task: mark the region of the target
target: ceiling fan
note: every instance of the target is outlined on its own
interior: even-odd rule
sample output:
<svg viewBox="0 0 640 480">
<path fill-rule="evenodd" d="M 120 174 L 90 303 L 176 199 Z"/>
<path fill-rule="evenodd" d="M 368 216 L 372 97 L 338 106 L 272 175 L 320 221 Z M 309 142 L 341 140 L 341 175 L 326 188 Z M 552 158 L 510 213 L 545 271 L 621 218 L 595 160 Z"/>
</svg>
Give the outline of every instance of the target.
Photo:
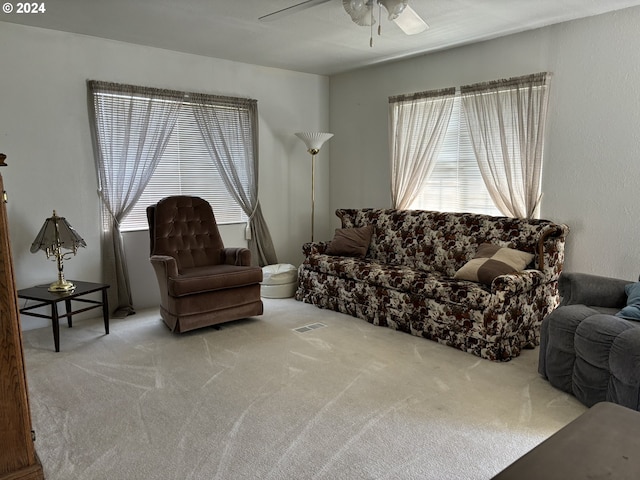
<svg viewBox="0 0 640 480">
<path fill-rule="evenodd" d="M 350 16 L 353 22 L 361 26 L 371 26 L 372 30 L 373 26 L 376 22 L 375 15 L 376 5 L 378 8 L 378 35 L 381 34 L 380 20 L 382 16 L 382 7 L 384 6 L 388 14 L 388 19 L 397 24 L 405 34 L 412 35 L 420 33 L 428 28 L 428 24 L 408 5 L 408 0 L 342 0 L 343 7 Z M 328 2 L 332 0 L 307 0 L 299 3 L 259 17 L 259 21 L 272 21 L 297 12 L 306 9 Z M 373 31 L 369 45 L 373 46 Z"/>
</svg>

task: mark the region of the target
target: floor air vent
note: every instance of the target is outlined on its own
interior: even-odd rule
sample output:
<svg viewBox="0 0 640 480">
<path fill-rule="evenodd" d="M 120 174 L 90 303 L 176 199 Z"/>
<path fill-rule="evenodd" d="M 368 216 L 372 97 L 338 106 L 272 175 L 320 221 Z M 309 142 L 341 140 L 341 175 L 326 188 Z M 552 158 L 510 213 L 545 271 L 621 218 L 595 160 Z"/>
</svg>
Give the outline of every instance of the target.
<svg viewBox="0 0 640 480">
<path fill-rule="evenodd" d="M 300 327 L 293 329 L 295 331 L 299 333 L 303 333 L 314 330 L 319 328 L 326 327 L 326 325 L 321 323 L 315 323 L 311 324 Z"/>
</svg>

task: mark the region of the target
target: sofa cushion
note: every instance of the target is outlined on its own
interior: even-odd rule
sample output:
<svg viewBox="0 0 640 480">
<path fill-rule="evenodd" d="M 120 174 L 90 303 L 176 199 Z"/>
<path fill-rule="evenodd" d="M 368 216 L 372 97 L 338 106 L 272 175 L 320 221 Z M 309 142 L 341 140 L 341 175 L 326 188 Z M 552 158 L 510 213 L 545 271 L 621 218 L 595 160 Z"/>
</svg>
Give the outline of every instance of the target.
<svg viewBox="0 0 640 480">
<path fill-rule="evenodd" d="M 471 309 L 483 309 L 488 306 L 492 298 L 492 294 L 489 288 L 482 284 L 473 282 L 457 280 L 435 273 L 428 276 L 422 291 L 422 295 L 435 300 L 443 304 L 452 304 L 463 305 Z"/>
<path fill-rule="evenodd" d="M 479 246 L 474 257 L 455 273 L 454 278 L 478 282 L 490 285 L 494 279 L 498 276 L 523 270 L 534 258 L 533 254 L 493 244 L 484 243 Z"/>
<path fill-rule="evenodd" d="M 363 227 L 349 228 L 341 228 L 335 230 L 335 234 L 333 239 L 327 247 L 326 254 L 340 256 L 361 257 L 365 257 L 370 243 L 373 232 L 373 225 L 368 225 Z"/>
<path fill-rule="evenodd" d="M 362 259 L 351 257 L 338 257 L 326 255 L 312 255 L 305 260 L 305 265 L 317 272 L 354 280 L 385 288 L 417 294 L 425 298 L 430 298 L 447 303 L 464 304 L 472 308 L 483 308 L 487 306 L 491 298 L 491 292 L 486 286 L 476 283 L 451 279 L 436 271 L 428 272 L 405 266 L 383 264 L 367 259 Z"/>
<path fill-rule="evenodd" d="M 635 322 L 631 322 L 607 315 L 597 314 L 584 319 L 577 328 L 574 339 L 576 357 L 572 378 L 572 387 L 573 393 L 581 402 L 590 407 L 599 402 L 608 400 L 609 390 L 612 384 L 610 354 L 614 344 L 619 336 L 628 330 L 637 328 Z"/>
<path fill-rule="evenodd" d="M 409 292 L 418 285 L 424 284 L 427 273 L 406 266 L 392 265 L 386 265 L 372 260 L 353 257 L 341 257 L 322 254 L 309 256 L 304 263 L 315 271 L 340 277 L 359 281 L 382 287 Z"/>
</svg>

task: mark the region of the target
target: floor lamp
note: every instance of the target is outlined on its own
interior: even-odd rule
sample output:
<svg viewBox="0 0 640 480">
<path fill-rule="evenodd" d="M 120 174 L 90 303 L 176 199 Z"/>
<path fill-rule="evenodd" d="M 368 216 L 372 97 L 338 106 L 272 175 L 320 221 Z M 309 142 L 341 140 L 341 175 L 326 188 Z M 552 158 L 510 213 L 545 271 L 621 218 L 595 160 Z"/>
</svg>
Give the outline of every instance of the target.
<svg viewBox="0 0 640 480">
<path fill-rule="evenodd" d="M 312 180 L 311 178 L 312 186 L 312 201 L 311 224 L 311 241 L 314 242 L 314 225 L 315 203 L 315 156 L 319 153 L 320 149 L 325 142 L 331 138 L 334 134 L 330 133 L 312 132 L 300 132 L 294 134 L 303 141 L 312 157 Z"/>
</svg>

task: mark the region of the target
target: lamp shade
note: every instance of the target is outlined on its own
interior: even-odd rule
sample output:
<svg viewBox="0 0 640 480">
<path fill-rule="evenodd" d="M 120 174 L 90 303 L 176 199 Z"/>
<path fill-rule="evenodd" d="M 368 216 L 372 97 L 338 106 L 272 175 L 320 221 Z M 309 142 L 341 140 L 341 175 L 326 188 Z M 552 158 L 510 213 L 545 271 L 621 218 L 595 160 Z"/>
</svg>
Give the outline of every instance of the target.
<svg viewBox="0 0 640 480">
<path fill-rule="evenodd" d="M 49 255 L 58 247 L 71 250 L 75 253 L 79 247 L 86 247 L 85 241 L 67 221 L 64 217 L 58 217 L 54 209 L 52 217 L 46 219 L 31 247 L 29 252 L 34 253 L 40 250 L 44 251 Z"/>
<path fill-rule="evenodd" d="M 408 4 L 404 9 L 402 14 L 393 19 L 397 26 L 407 35 L 414 35 L 423 32 L 430 27 Z"/>
<path fill-rule="evenodd" d="M 384 6 L 388 12 L 388 20 L 394 20 L 399 17 L 402 12 L 404 11 L 407 6 L 408 0 L 378 0 L 378 3 Z"/>
<path fill-rule="evenodd" d="M 303 141 L 309 150 L 314 150 L 319 151 L 323 144 L 328 140 L 334 135 L 333 133 L 311 132 L 299 132 L 294 134 Z"/>
</svg>

